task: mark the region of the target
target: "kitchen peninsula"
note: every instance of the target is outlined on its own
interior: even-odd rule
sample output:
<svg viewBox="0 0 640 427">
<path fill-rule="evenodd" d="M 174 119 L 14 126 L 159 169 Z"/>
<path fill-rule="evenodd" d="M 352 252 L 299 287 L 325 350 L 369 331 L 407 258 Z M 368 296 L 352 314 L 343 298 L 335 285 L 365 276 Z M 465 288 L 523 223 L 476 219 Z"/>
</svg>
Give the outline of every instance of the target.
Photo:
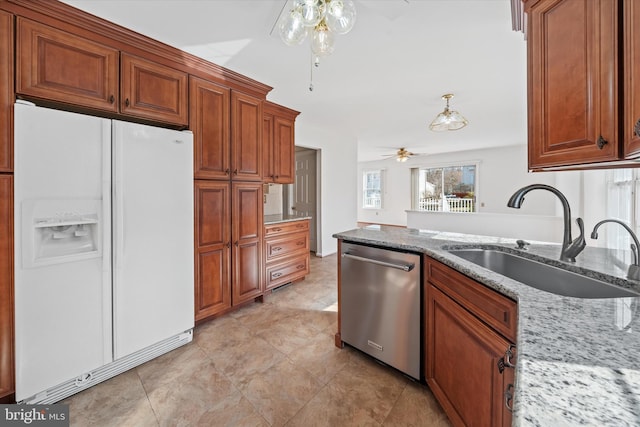
<svg viewBox="0 0 640 427">
<path fill-rule="evenodd" d="M 516 248 L 514 239 L 422 230 L 379 227 L 357 229 L 335 234 L 338 240 L 421 253 L 426 261 L 442 264 L 517 302 L 517 327 L 515 367 L 515 388 L 513 396 L 513 424 L 532 426 L 567 425 L 639 425 L 640 419 L 640 298 L 577 298 L 562 296 L 536 289 L 491 271 L 451 254 L 449 250 L 464 248 L 493 249 L 519 255 L 619 286 L 640 293 L 640 283 L 626 279 L 626 265 L 614 265 L 613 252 L 607 249 L 587 247 L 574 264 L 557 261 L 560 253 L 560 245 L 532 243 L 526 252 Z M 428 273 L 424 272 L 424 282 L 426 286 Z M 422 318 L 429 319 L 426 312 Z"/>
</svg>

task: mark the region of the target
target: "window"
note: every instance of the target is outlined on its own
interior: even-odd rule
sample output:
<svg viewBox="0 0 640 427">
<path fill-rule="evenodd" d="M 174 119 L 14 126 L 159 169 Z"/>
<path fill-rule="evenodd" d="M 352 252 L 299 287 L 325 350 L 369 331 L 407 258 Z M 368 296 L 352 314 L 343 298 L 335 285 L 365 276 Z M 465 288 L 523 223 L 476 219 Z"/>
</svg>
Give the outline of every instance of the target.
<svg viewBox="0 0 640 427">
<path fill-rule="evenodd" d="M 363 208 L 382 209 L 382 182 L 383 170 L 370 170 L 363 172 Z"/>
<path fill-rule="evenodd" d="M 465 212 L 476 212 L 476 178 L 477 164 L 466 165 L 424 168 L 417 168 L 412 170 L 413 188 L 413 209 L 422 211 Z"/>
<path fill-rule="evenodd" d="M 636 234 L 640 234 L 640 170 L 636 169 L 614 169 L 607 172 L 607 217 L 619 219 L 629 225 Z M 607 247 L 611 248 L 628 250 L 632 241 L 628 232 L 618 225 L 606 224 Z"/>
</svg>

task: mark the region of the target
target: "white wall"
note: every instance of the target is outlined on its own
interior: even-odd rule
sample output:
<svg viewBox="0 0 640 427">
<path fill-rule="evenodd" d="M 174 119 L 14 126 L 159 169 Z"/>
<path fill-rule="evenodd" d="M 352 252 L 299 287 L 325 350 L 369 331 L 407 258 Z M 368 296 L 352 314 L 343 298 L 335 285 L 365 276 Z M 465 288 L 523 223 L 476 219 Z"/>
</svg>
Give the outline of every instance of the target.
<svg viewBox="0 0 640 427">
<path fill-rule="evenodd" d="M 282 214 L 283 210 L 283 189 L 281 184 L 268 184 L 264 187 L 269 189 L 263 192 L 264 196 L 264 215 Z"/>
<path fill-rule="evenodd" d="M 308 124 L 303 114 L 296 120 L 296 145 L 317 150 L 319 159 L 318 202 L 319 211 L 317 216 L 318 232 L 318 245 L 316 255 L 325 256 L 337 252 L 337 240 L 331 236 L 335 233 L 352 229 L 357 226 L 356 184 L 357 168 L 357 144 L 355 138 L 343 135 L 332 133 L 330 128 L 318 128 Z"/>
</svg>

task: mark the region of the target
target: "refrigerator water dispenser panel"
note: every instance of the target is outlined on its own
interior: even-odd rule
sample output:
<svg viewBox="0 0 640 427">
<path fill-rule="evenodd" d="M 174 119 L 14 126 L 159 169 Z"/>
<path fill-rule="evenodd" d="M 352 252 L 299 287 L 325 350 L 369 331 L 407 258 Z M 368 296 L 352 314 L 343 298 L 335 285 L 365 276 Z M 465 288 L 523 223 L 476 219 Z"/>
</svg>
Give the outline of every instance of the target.
<svg viewBox="0 0 640 427">
<path fill-rule="evenodd" d="M 103 256 L 101 249 L 100 220 L 101 200 L 24 200 L 22 206 L 22 218 L 24 241 L 29 243 L 23 246 L 22 256 L 23 266 L 29 268 L 60 263 L 76 261 Z"/>
</svg>

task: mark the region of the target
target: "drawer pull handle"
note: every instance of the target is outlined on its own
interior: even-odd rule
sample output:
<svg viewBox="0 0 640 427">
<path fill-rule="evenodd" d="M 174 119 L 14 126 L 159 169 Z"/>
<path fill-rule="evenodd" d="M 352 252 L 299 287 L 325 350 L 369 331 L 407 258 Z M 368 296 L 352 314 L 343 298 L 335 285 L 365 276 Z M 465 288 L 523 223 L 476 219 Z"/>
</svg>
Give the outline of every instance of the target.
<svg viewBox="0 0 640 427">
<path fill-rule="evenodd" d="M 272 278 L 277 278 L 281 276 L 283 274 L 279 272 L 278 273 L 274 273 L 272 274 Z"/>
<path fill-rule="evenodd" d="M 515 345 L 511 344 L 510 344 L 508 349 L 507 349 L 505 353 L 504 360 L 505 366 L 513 368 L 515 367 L 515 362 L 512 362 L 512 359 L 514 356 Z"/>
<path fill-rule="evenodd" d="M 130 106 L 130 103 L 129 98 L 126 98 L 125 101 L 125 106 L 128 107 Z"/>
<path fill-rule="evenodd" d="M 634 135 L 640 137 L 640 119 L 635 123 L 634 130 Z"/>
<path fill-rule="evenodd" d="M 513 412 L 513 404 L 512 406 L 513 398 L 513 385 L 509 383 L 504 393 L 505 397 L 505 405 L 509 412 Z"/>
<path fill-rule="evenodd" d="M 302 246 L 305 245 L 305 242 L 303 241 L 299 241 L 295 244 L 298 246 Z"/>
<path fill-rule="evenodd" d="M 109 98 L 109 103 L 112 104 L 114 103 L 115 99 L 114 95 L 111 95 Z"/>
<path fill-rule="evenodd" d="M 601 150 L 605 147 L 604 146 L 608 144 L 608 141 L 603 138 L 602 135 L 600 135 L 596 143 L 599 149 Z"/>
<path fill-rule="evenodd" d="M 271 232 L 279 232 L 283 230 L 280 228 L 276 228 L 271 230 L 273 231 Z"/>
<path fill-rule="evenodd" d="M 229 175 L 230 173 L 230 169 L 228 168 L 224 171 L 225 175 Z"/>
<path fill-rule="evenodd" d="M 238 170 L 236 169 L 234 169 L 233 173 L 234 175 L 238 175 Z"/>
<path fill-rule="evenodd" d="M 303 265 L 297 265 L 296 269 L 297 268 L 299 270 L 301 270 L 305 268 L 305 266 Z"/>
<path fill-rule="evenodd" d="M 279 251 L 283 249 L 280 247 L 273 247 L 272 250 L 275 251 Z"/>
</svg>

